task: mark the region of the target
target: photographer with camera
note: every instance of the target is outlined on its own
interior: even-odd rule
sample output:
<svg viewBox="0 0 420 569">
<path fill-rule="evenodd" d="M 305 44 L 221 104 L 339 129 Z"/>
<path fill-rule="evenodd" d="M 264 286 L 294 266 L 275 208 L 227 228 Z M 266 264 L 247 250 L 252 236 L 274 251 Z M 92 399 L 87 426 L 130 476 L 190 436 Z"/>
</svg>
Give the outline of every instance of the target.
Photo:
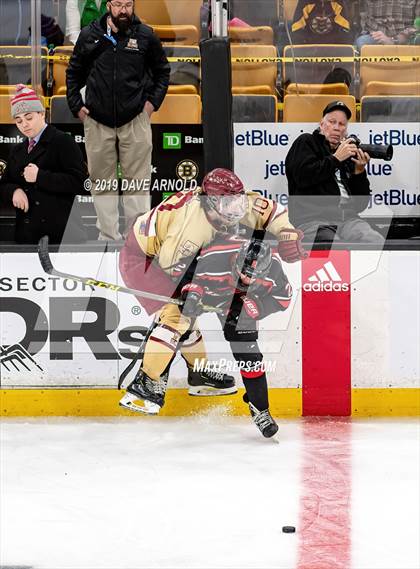
<svg viewBox="0 0 420 569">
<path fill-rule="evenodd" d="M 367 207 L 371 193 L 365 168 L 370 159 L 366 146 L 360 144 L 357 137 L 348 137 L 347 132 L 348 121 L 351 117 L 351 110 L 341 101 L 333 101 L 325 107 L 320 125 L 312 134 L 304 133 L 295 140 L 286 157 L 286 175 L 288 180 L 290 217 L 295 226 L 304 231 L 306 242 L 332 242 L 336 237 L 345 242 L 358 242 L 382 244 L 385 238 L 357 215 Z M 373 150 L 383 151 L 384 156 L 375 155 L 387 159 L 393 147 Z"/>
</svg>

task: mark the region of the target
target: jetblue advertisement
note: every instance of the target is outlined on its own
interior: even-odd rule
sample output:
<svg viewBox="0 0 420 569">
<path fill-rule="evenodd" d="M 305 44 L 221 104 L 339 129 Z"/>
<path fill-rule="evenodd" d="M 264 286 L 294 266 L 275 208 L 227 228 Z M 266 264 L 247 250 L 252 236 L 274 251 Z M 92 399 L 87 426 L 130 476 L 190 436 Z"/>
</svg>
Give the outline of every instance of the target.
<svg viewBox="0 0 420 569">
<path fill-rule="evenodd" d="M 363 212 L 363 216 L 383 217 L 406 216 L 420 216 L 420 162 L 419 158 L 420 142 L 420 128 L 418 123 L 348 123 L 348 134 L 356 134 L 363 144 L 392 145 L 394 152 L 391 161 L 372 159 L 367 167 L 372 195 L 368 208 Z M 257 191 L 265 197 L 271 198 L 283 205 L 287 205 L 288 193 L 285 166 L 285 158 L 294 140 L 303 132 L 313 132 L 318 125 L 314 123 L 236 123 L 235 128 L 235 171 L 246 184 L 247 189 Z"/>
</svg>

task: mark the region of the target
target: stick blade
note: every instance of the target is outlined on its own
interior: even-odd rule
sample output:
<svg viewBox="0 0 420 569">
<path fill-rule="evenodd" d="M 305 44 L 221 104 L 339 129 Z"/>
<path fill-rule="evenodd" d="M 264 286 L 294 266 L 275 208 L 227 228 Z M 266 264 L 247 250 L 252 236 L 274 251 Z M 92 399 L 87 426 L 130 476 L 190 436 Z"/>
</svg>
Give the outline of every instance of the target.
<svg viewBox="0 0 420 569">
<path fill-rule="evenodd" d="M 40 240 L 38 244 L 38 254 L 41 265 L 44 271 L 49 274 L 54 274 L 54 268 L 51 261 L 48 248 L 49 244 L 49 240 L 48 235 L 44 235 Z"/>
</svg>

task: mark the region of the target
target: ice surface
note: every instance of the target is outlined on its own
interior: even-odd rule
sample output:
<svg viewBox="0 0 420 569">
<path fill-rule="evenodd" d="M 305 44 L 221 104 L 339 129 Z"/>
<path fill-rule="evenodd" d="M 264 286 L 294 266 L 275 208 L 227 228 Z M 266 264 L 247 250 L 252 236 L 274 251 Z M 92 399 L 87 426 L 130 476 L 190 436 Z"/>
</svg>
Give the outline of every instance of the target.
<svg viewBox="0 0 420 569">
<path fill-rule="evenodd" d="M 107 420 L 59 419 L 4 420 L 1 426 L 1 465 L 0 566 L 26 566 L 41 569 L 239 568 L 314 569 L 344 569 L 417 569 L 419 565 L 419 423 L 414 420 L 396 421 L 280 420 L 280 445 L 264 439 L 249 419 L 228 417 L 214 409 L 207 414 L 186 418 L 139 417 Z M 283 525 L 296 525 L 296 534 L 282 534 Z"/>
</svg>

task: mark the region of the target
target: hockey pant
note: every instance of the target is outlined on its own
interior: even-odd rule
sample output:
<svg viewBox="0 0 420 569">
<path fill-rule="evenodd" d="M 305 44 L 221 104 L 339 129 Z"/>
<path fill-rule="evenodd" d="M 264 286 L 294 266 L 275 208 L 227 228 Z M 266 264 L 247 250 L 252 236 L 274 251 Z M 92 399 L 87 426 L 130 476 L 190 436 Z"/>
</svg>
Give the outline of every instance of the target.
<svg viewBox="0 0 420 569">
<path fill-rule="evenodd" d="M 206 354 L 204 344 L 201 333 L 195 321 L 182 315 L 177 305 L 173 304 L 166 304 L 159 313 L 156 325 L 153 329 L 145 345 L 142 367 L 143 371 L 151 378 L 156 380 L 163 375 L 169 366 L 178 348 L 190 367 L 194 366 L 194 360 L 197 358 L 206 360 Z"/>
</svg>

